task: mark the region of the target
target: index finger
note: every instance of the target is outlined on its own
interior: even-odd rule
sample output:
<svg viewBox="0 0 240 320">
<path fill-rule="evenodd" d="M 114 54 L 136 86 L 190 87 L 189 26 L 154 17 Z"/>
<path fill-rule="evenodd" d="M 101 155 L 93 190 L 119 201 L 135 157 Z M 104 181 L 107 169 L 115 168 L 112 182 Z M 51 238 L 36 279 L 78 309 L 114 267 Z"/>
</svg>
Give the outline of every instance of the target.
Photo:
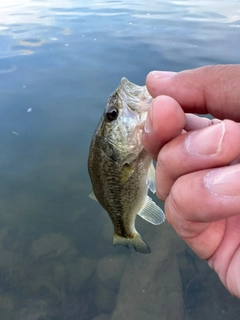
<svg viewBox="0 0 240 320">
<path fill-rule="evenodd" d="M 175 73 L 168 72 L 154 71 L 149 73 L 146 80 L 147 88 L 150 94 L 154 97 L 161 95 L 166 95 L 175 99 L 180 105 L 185 112 L 198 113 L 205 114 L 210 113 L 215 117 L 221 119 L 229 118 L 236 121 L 240 121 L 240 92 L 239 88 L 240 80 L 240 65 L 217 65 L 215 66 L 207 66 Z"/>
</svg>

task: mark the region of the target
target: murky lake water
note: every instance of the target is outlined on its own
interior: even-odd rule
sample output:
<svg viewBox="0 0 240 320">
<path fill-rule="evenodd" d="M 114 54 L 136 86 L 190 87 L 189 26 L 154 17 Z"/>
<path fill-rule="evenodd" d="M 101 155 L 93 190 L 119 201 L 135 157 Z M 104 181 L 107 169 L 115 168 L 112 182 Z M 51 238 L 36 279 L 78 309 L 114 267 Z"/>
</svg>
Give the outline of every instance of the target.
<svg viewBox="0 0 240 320">
<path fill-rule="evenodd" d="M 125 249 L 112 247 L 112 226 L 107 215 L 100 206 L 88 197 L 91 187 L 86 167 L 89 143 L 109 95 L 116 87 L 123 76 L 136 83 L 143 85 L 148 72 L 153 69 L 172 70 L 176 71 L 208 64 L 227 63 L 240 63 L 240 1 L 143 1 L 99 1 L 9 0 L 0 2 L 0 117 L 1 121 L 0 152 L 0 320 L 79 320 L 98 319 L 199 320 L 240 319 L 240 302 L 227 292 L 213 271 L 187 248 L 166 223 L 158 227 L 152 226 L 143 221 L 137 220 L 137 228 L 152 248 L 153 254 L 145 256 Z"/>
</svg>

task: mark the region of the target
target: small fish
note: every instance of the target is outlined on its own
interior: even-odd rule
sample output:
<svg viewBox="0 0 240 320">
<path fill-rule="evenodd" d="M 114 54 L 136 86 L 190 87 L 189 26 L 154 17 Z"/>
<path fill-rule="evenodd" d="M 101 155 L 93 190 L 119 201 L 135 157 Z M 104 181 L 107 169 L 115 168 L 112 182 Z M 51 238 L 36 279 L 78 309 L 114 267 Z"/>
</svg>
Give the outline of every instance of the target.
<svg viewBox="0 0 240 320">
<path fill-rule="evenodd" d="M 99 124 L 93 136 L 90 148 L 88 162 L 88 168 L 93 188 L 93 193 L 89 196 L 99 202 L 108 213 L 114 226 L 113 245 L 123 245 L 127 247 L 131 243 L 135 250 L 142 253 L 151 253 L 150 248 L 135 229 L 135 220 L 137 215 L 149 222 L 155 225 L 161 224 L 165 220 L 165 216 L 163 212 L 152 200 L 148 195 L 148 187 L 154 194 L 155 190 L 155 170 L 151 158 L 143 147 L 142 142 L 142 132 L 145 122 L 148 109 L 152 99 L 145 86 L 139 86 L 133 83 L 129 82 L 126 78 L 122 78 L 119 86 L 110 96 Z"/>
</svg>

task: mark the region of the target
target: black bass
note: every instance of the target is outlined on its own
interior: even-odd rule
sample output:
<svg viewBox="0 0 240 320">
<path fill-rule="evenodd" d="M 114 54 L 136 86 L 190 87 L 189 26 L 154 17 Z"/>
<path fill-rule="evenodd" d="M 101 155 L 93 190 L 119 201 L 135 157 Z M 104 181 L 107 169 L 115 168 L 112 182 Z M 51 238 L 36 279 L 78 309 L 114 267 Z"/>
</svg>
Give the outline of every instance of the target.
<svg viewBox="0 0 240 320">
<path fill-rule="evenodd" d="M 116 245 L 120 244 L 129 247 L 130 242 L 136 251 L 143 253 L 151 253 L 150 248 L 135 229 L 135 219 L 137 215 L 141 216 L 145 220 L 155 225 L 161 224 L 165 220 L 165 216 L 163 212 L 152 200 L 148 195 L 148 187 L 154 194 L 155 190 L 155 170 L 151 158 L 143 147 L 142 142 L 142 132 L 145 122 L 148 109 L 152 99 L 145 86 L 139 86 L 129 82 L 126 78 L 122 78 L 119 86 L 110 96 L 99 124 L 93 136 L 90 148 L 88 162 L 88 168 L 93 188 L 92 198 L 96 199 L 108 213 L 112 221 L 114 228 L 113 244 Z"/>
</svg>

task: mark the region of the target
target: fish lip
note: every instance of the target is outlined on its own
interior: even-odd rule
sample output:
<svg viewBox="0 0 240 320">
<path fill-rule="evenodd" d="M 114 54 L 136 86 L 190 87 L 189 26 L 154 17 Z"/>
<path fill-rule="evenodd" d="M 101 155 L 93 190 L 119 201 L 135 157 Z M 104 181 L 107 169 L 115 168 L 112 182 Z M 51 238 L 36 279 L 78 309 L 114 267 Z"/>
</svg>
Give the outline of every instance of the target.
<svg viewBox="0 0 240 320">
<path fill-rule="evenodd" d="M 130 82 L 127 78 L 122 78 L 120 82 L 120 84 L 116 90 L 116 92 L 121 100 L 125 102 L 130 109 L 140 114 L 144 111 L 147 111 L 148 107 L 144 108 L 144 104 L 148 106 L 151 102 L 153 98 L 152 97 L 149 93 L 146 87 L 147 86 L 140 86 Z M 141 105 L 140 109 L 139 105 Z"/>
</svg>

